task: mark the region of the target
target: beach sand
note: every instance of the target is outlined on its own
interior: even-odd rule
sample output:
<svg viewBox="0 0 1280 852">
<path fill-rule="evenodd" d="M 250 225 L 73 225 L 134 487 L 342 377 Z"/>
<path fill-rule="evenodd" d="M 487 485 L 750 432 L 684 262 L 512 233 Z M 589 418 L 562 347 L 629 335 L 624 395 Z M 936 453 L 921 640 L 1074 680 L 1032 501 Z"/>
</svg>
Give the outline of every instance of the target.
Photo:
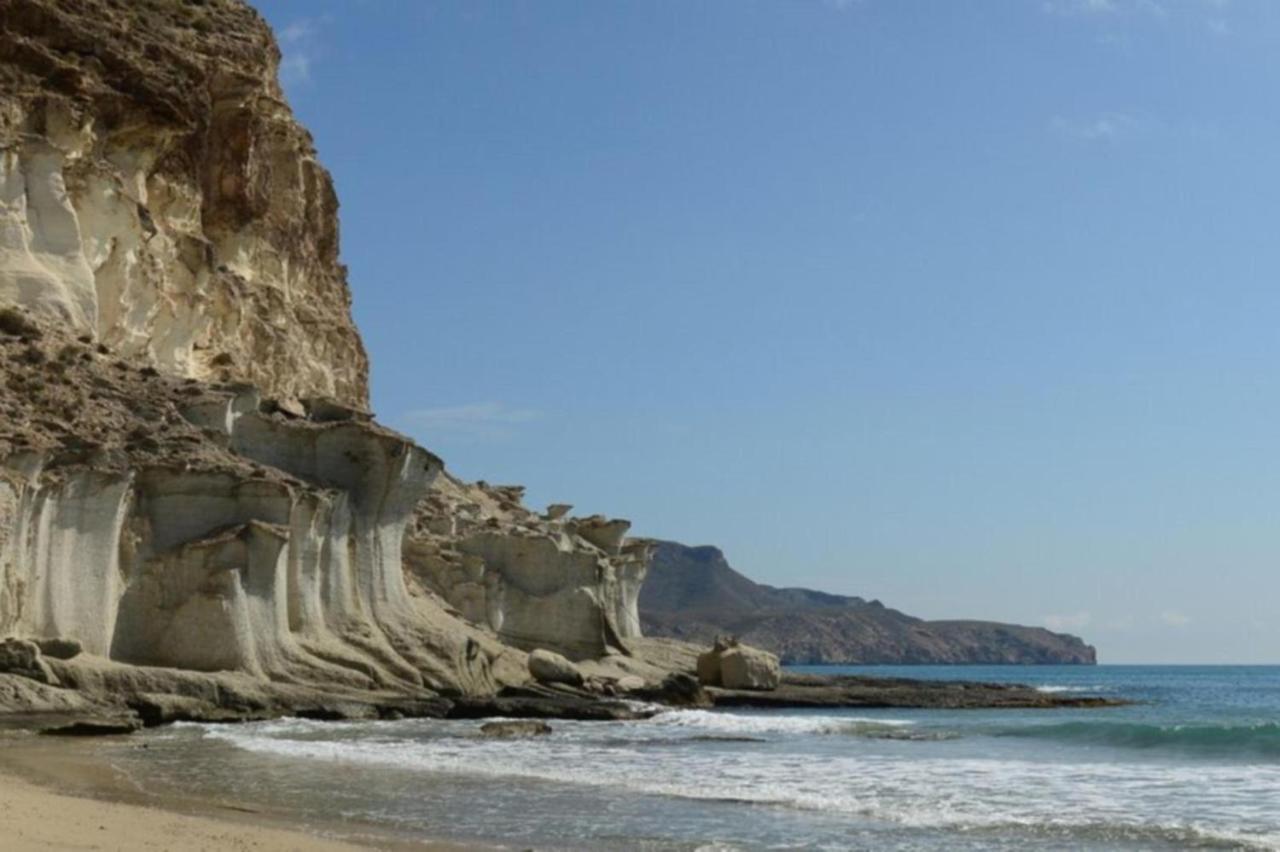
<svg viewBox="0 0 1280 852">
<path fill-rule="evenodd" d="M 219 819 L 172 813 L 155 808 L 83 798 L 57 793 L 5 773 L 0 778 L 0 846 L 12 852 L 31 850 L 251 850 L 258 852 L 283 852 L 287 850 L 322 850 L 328 852 L 369 849 L 365 847 L 300 832 L 253 825 L 240 825 Z"/>
<path fill-rule="evenodd" d="M 58 741 L 30 738 L 26 742 L 0 741 L 0 848 L 7 852 L 38 850 L 220 850 L 347 852 L 374 849 L 455 852 L 479 847 L 432 841 L 416 841 L 387 836 L 364 826 L 304 819 L 302 815 L 267 813 L 181 797 L 166 798 L 142 795 L 100 758 L 89 741 Z"/>
</svg>

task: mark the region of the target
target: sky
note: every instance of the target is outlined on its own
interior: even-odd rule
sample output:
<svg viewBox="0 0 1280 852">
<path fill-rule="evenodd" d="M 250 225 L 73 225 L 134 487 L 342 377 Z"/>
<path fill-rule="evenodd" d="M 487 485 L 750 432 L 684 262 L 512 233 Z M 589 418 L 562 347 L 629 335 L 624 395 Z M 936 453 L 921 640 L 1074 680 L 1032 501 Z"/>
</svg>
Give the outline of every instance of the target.
<svg viewBox="0 0 1280 852">
<path fill-rule="evenodd" d="M 1084 636 L 1108 663 L 1280 663 L 1280 4 L 1264 0 L 698 0 L 457 0 L 259 0 L 282 43 L 282 84 L 336 182 L 356 317 L 372 361 L 372 402 L 381 419 L 441 455 L 456 475 L 528 486 L 526 503 L 573 502 L 578 513 L 629 517 L 637 534 L 721 547 L 734 566 L 757 581 L 865 596 L 923 618 L 968 617 L 1044 625 Z"/>
</svg>

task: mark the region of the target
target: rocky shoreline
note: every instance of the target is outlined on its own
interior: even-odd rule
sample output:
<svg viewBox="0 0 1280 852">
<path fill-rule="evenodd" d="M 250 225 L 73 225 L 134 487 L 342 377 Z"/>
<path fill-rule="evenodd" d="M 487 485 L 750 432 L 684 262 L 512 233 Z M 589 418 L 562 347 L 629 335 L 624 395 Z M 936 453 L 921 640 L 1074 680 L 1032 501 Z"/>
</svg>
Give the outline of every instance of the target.
<svg viewBox="0 0 1280 852">
<path fill-rule="evenodd" d="M 703 686 L 689 673 L 674 673 L 656 686 L 646 686 L 624 697 L 606 696 L 562 684 L 537 684 L 504 688 L 489 696 L 323 694 L 305 691 L 253 697 L 228 691 L 202 698 L 136 693 L 87 699 L 79 692 L 66 696 L 67 709 L 0 713 L 0 730 L 21 730 L 56 736 L 100 736 L 125 734 L 176 722 L 234 723 L 293 717 L 324 721 L 426 719 L 624 721 L 645 720 L 671 708 L 788 710 L 797 709 L 1053 709 L 1118 707 L 1132 702 L 1103 696 L 1053 694 L 1020 684 L 785 673 L 775 690 L 733 689 Z M 0 691 L 13 689 L 12 675 L 0 673 Z"/>
</svg>

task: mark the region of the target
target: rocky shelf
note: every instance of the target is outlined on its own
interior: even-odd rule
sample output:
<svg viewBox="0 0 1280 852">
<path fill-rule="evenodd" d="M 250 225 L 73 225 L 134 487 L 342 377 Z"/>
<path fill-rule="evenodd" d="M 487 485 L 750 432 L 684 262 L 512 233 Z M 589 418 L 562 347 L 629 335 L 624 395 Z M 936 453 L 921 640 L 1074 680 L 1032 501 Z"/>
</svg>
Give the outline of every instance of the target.
<svg viewBox="0 0 1280 852">
<path fill-rule="evenodd" d="M 962 681 L 943 681 L 855 676 L 830 676 L 786 674 L 778 688 L 770 691 L 707 689 L 713 704 L 723 708 L 744 707 L 778 709 L 793 708 L 1018 709 L 1093 708 L 1121 706 L 1132 703 L 1122 699 L 1077 694 L 1069 695 L 1042 692 L 1027 685 Z"/>
</svg>

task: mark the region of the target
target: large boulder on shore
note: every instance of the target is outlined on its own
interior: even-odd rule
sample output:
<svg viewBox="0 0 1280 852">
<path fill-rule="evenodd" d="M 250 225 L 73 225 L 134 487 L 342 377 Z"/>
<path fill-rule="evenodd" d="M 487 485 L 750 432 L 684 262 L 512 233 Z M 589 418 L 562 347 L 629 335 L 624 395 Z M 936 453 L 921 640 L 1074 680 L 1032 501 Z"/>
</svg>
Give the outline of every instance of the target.
<svg viewBox="0 0 1280 852">
<path fill-rule="evenodd" d="M 738 689 L 772 690 L 777 688 L 781 681 L 781 670 L 778 657 L 768 652 L 747 646 L 739 646 L 722 654 L 720 658 L 721 679 L 726 689 Z"/>
<path fill-rule="evenodd" d="M 561 683 L 580 687 L 584 682 L 584 676 L 577 666 L 562 655 L 543 649 L 538 649 L 530 653 L 528 659 L 528 668 L 531 676 L 537 681 L 543 683 Z"/>
<path fill-rule="evenodd" d="M 781 670 L 778 657 L 766 651 L 738 643 L 736 639 L 718 638 L 713 649 L 700 655 L 697 661 L 698 680 L 704 685 L 730 689 L 775 690 L 781 682 Z"/>
</svg>

